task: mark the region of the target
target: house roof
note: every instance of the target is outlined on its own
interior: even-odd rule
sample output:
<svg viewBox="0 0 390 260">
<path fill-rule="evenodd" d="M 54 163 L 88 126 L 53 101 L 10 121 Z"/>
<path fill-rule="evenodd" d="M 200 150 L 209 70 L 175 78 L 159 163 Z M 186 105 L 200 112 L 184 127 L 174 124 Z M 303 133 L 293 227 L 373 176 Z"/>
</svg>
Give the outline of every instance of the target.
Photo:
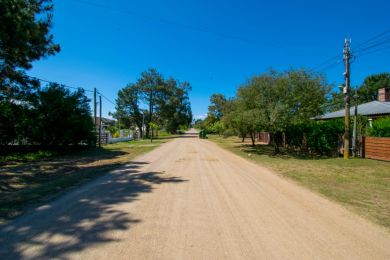
<svg viewBox="0 0 390 260">
<path fill-rule="evenodd" d="M 381 115 L 390 115 L 390 102 L 385 102 L 374 101 L 362 104 L 361 104 L 357 106 L 357 113 L 360 115 L 370 116 Z M 327 119 L 340 118 L 345 116 L 345 109 L 341 110 L 314 117 L 314 119 Z M 351 106 L 350 110 L 350 114 L 353 115 L 354 113 L 354 106 Z"/>
</svg>

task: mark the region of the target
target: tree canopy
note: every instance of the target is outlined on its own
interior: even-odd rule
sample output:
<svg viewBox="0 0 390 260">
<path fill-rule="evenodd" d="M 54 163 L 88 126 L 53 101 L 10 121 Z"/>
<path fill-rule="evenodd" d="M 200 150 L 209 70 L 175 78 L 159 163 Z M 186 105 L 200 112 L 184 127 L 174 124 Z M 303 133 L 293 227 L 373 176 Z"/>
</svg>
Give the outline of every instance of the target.
<svg viewBox="0 0 390 260">
<path fill-rule="evenodd" d="M 262 131 L 270 132 L 272 138 L 274 139 L 274 135 L 279 132 L 283 132 L 289 127 L 295 124 L 304 124 L 309 122 L 311 118 L 321 113 L 326 100 L 326 95 L 329 89 L 322 75 L 305 70 L 289 70 L 281 73 L 271 70 L 270 71 L 253 77 L 239 87 L 235 96 L 230 102 L 218 95 L 212 95 L 210 101 L 212 103 L 211 110 L 213 112 L 217 110 L 215 104 L 222 100 L 224 105 L 222 111 L 216 114 L 220 115 L 224 124 L 227 129 L 233 129 L 243 137 L 250 135 L 253 146 L 255 142 L 255 133 Z M 214 125 L 218 119 L 215 113 L 209 113 L 208 116 L 214 118 Z M 206 118 L 205 122 L 211 119 Z"/>
<path fill-rule="evenodd" d="M 6 99 L 15 98 L 19 99 L 30 93 L 39 86 L 38 82 L 27 77 L 24 71 L 32 67 L 32 62 L 38 60 L 43 57 L 57 53 L 60 49 L 59 45 L 53 42 L 53 36 L 50 32 L 52 21 L 52 14 L 53 6 L 51 0 L 2 0 L 0 3 L 0 67 L 0 101 Z"/>
<path fill-rule="evenodd" d="M 174 133 L 182 126 L 188 127 L 192 121 L 192 113 L 188 94 L 191 89 L 189 82 L 180 82 L 171 77 L 166 80 L 156 69 L 152 68 L 141 74 L 136 83 L 130 84 L 126 87 L 118 92 L 118 97 L 116 100 L 116 110 L 115 117 L 125 123 L 129 127 L 133 125 L 142 131 L 142 123 L 144 123 L 146 130 L 145 136 L 150 137 L 153 133 L 149 132 L 158 128 L 150 126 L 158 125 L 165 128 L 168 131 Z M 139 109 L 144 106 L 146 109 Z"/>
<path fill-rule="evenodd" d="M 390 87 L 390 73 L 381 73 L 372 75 L 366 77 L 363 83 L 358 90 L 359 102 L 360 103 L 364 103 L 373 101 L 377 100 L 378 96 L 378 89 L 386 87 Z"/>
</svg>

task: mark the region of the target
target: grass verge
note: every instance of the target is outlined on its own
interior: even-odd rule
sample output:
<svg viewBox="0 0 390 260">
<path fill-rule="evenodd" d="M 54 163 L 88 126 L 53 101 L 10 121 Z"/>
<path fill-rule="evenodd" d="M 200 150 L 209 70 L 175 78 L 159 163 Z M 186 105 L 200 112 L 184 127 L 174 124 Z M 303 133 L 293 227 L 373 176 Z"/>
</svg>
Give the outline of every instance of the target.
<svg viewBox="0 0 390 260">
<path fill-rule="evenodd" d="M 297 157 L 293 155 L 283 154 L 272 157 L 272 147 L 262 145 L 258 145 L 254 148 L 235 137 L 224 138 L 210 135 L 209 139 L 224 148 L 240 156 L 247 158 L 263 165 L 269 168 L 280 175 L 288 177 L 301 184 L 321 194 L 330 199 L 341 203 L 361 215 L 387 228 L 390 228 L 390 162 L 379 161 L 367 159 L 355 159 L 345 160 L 341 158 L 333 158 L 319 157 L 313 158 Z"/>
<path fill-rule="evenodd" d="M 40 152 L 37 155 L 31 154 L 27 156 L 19 157 L 15 161 L 8 157 L 6 161 L 3 160 L 0 170 L 0 223 L 3 223 L 10 219 L 23 213 L 27 206 L 36 205 L 52 198 L 67 189 L 81 184 L 129 162 L 137 156 L 152 150 L 161 144 L 170 141 L 173 136 L 162 135 L 161 138 L 153 139 L 153 143 L 148 140 L 132 141 L 106 145 L 101 148 L 97 148 L 81 151 L 66 155 L 56 156 L 51 153 Z"/>
</svg>

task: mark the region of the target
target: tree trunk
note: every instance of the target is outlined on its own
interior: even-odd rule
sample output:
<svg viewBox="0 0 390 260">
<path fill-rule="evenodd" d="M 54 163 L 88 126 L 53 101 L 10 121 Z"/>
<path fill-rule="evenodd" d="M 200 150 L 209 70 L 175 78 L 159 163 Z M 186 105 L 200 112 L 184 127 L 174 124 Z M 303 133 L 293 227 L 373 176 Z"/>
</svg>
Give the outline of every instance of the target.
<svg viewBox="0 0 390 260">
<path fill-rule="evenodd" d="M 270 133 L 270 140 L 272 144 L 273 142 L 274 150 L 274 154 L 278 154 L 280 152 L 277 140 L 276 141 L 276 137 L 275 133 Z"/>
<path fill-rule="evenodd" d="M 252 147 L 255 147 L 255 134 L 252 132 L 250 132 L 250 135 L 252 143 Z"/>
<path fill-rule="evenodd" d="M 309 152 L 308 151 L 307 135 L 308 134 L 304 132 L 303 134 L 302 143 L 302 151 L 305 153 Z"/>
<path fill-rule="evenodd" d="M 242 133 L 241 136 L 242 134 L 242 143 L 246 142 L 245 141 L 245 136 L 247 135 Z"/>
</svg>

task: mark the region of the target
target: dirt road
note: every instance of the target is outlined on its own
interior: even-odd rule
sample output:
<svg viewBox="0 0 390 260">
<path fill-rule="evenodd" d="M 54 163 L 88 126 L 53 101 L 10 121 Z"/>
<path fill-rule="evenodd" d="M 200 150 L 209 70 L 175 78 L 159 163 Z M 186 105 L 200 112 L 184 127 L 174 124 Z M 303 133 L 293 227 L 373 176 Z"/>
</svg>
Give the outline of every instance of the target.
<svg viewBox="0 0 390 260">
<path fill-rule="evenodd" d="M 141 157 L 124 168 L 108 174 L 45 205 L 11 223 L 0 230 L 0 259 L 40 259 L 44 258 L 73 259 L 390 259 L 390 236 L 387 231 L 349 212 L 342 207 L 288 181 L 261 167 L 223 150 L 207 140 L 200 140 L 195 135 L 187 134 L 168 143 Z"/>
</svg>

